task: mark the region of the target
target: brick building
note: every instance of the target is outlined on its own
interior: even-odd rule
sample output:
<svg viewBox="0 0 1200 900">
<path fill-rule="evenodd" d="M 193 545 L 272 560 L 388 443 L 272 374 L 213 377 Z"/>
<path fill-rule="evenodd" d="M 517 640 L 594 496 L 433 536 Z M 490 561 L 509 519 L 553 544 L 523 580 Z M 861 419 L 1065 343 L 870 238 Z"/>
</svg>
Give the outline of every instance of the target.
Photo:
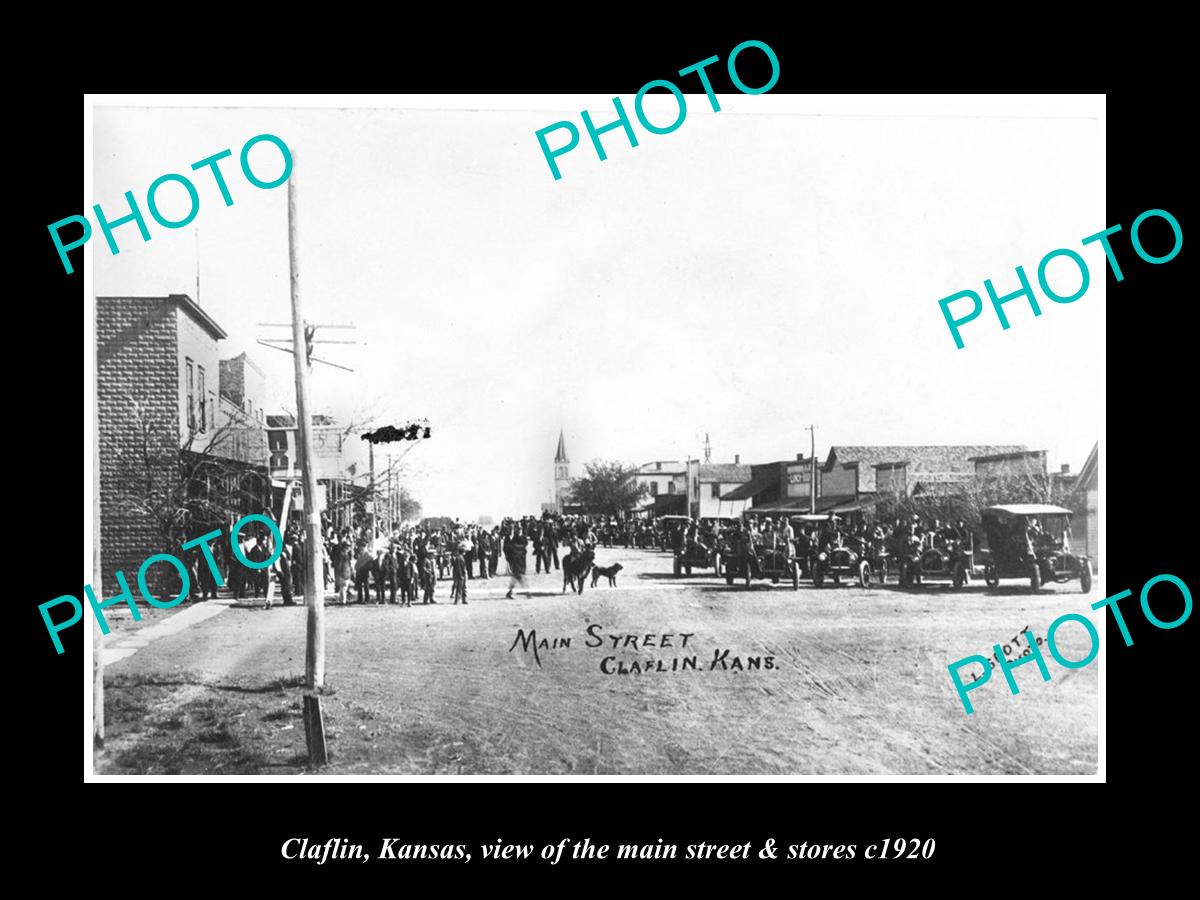
<svg viewBox="0 0 1200 900">
<path fill-rule="evenodd" d="M 877 493 L 910 496 L 952 493 L 975 480 L 978 459 L 1012 454 L 1027 455 L 1026 447 L 1019 445 L 887 445 L 865 446 L 838 445 L 831 448 L 822 469 L 820 489 L 824 495 L 848 495 L 860 500 L 873 498 Z"/>
<path fill-rule="evenodd" d="M 135 593 L 137 572 L 146 557 L 160 551 L 179 556 L 179 542 L 218 525 L 227 525 L 239 514 L 261 511 L 268 489 L 265 446 L 261 425 L 231 409 L 222 412 L 222 367 L 217 344 L 227 336 L 217 323 L 187 295 L 175 294 L 163 297 L 97 297 L 97 388 L 100 470 L 100 534 L 105 594 L 111 596 L 119 590 L 113 572 L 122 570 Z M 176 594 L 178 581 L 169 566 L 159 564 L 150 570 L 149 584 L 158 592 Z"/>
</svg>

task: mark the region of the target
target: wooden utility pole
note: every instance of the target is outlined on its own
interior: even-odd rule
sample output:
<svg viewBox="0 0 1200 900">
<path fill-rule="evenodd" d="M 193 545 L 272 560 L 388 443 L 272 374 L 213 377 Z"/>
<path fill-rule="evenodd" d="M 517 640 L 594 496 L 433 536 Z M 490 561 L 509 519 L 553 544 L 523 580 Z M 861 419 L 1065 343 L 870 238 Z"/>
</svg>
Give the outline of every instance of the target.
<svg viewBox="0 0 1200 900">
<path fill-rule="evenodd" d="M 811 441 L 810 445 L 811 467 L 810 500 L 810 514 L 815 513 L 815 503 L 817 487 L 817 463 L 815 453 L 815 425 L 811 424 L 807 428 L 810 432 Z"/>
<path fill-rule="evenodd" d="M 315 769 L 327 761 L 324 730 L 318 691 L 323 687 L 325 663 L 324 632 L 324 589 L 320 522 L 316 507 L 317 480 L 312 449 L 312 431 L 308 392 L 309 360 L 307 327 L 302 315 L 297 254 L 298 234 L 295 197 L 295 167 L 288 181 L 288 225 L 293 344 L 297 407 L 297 434 L 304 504 L 304 524 L 307 545 L 306 599 L 307 614 L 306 643 L 306 694 L 303 701 L 303 714 L 310 765 Z"/>
<path fill-rule="evenodd" d="M 323 581 L 320 523 L 316 507 L 317 482 L 312 449 L 311 413 L 309 407 L 308 384 L 309 368 L 305 322 L 302 315 L 297 254 L 298 233 L 293 172 L 288 184 L 289 255 L 295 376 L 298 421 L 297 426 L 298 450 L 304 505 L 304 524 L 307 544 L 305 581 L 307 586 L 307 631 L 306 674 L 309 690 L 323 687 L 324 674 Z"/>
<path fill-rule="evenodd" d="M 369 475 L 368 496 L 370 504 L 369 522 L 372 541 L 377 535 L 376 528 L 377 520 L 376 505 L 377 507 L 376 490 L 374 444 L 372 441 L 369 445 Z"/>
</svg>

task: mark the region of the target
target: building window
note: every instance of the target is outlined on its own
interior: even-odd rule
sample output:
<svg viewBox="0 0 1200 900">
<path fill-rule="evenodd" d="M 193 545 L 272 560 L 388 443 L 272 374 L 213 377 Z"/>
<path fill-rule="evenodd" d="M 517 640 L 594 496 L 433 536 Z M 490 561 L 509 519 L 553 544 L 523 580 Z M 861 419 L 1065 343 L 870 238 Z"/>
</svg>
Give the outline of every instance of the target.
<svg viewBox="0 0 1200 900">
<path fill-rule="evenodd" d="M 656 469 L 656 471 L 661 471 L 662 466 L 662 462 L 657 462 L 655 463 Z"/>
<path fill-rule="evenodd" d="M 187 426 L 190 431 L 194 431 L 196 427 L 194 385 L 194 366 L 193 362 L 190 358 L 186 358 L 186 384 L 187 406 Z"/>
<path fill-rule="evenodd" d="M 270 453 L 270 466 L 272 470 L 289 470 L 289 465 L 287 432 L 283 430 L 269 430 L 268 435 L 268 446 Z"/>
<path fill-rule="evenodd" d="M 658 496 L 658 485 L 656 481 L 651 481 L 649 484 L 651 496 Z"/>
<path fill-rule="evenodd" d="M 207 430 L 207 416 L 205 370 L 201 365 L 197 367 L 198 375 L 199 431 L 203 433 Z"/>
<path fill-rule="evenodd" d="M 218 408 L 215 393 L 209 390 L 208 395 L 208 403 L 209 419 L 211 427 L 215 430 L 217 426 L 217 414 Z"/>
<path fill-rule="evenodd" d="M 668 482 L 668 494 L 675 494 L 675 485 L 674 481 Z"/>
<path fill-rule="evenodd" d="M 714 482 L 711 486 L 711 495 L 712 499 L 719 499 L 721 491 L 720 488 L 720 484 Z"/>
</svg>

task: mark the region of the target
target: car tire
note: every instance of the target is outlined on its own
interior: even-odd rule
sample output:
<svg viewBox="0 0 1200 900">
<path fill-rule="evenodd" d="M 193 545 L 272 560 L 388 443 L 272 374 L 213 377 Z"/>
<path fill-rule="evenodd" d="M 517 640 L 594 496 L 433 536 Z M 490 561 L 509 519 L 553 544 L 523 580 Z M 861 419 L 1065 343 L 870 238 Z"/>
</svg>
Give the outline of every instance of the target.
<svg viewBox="0 0 1200 900">
<path fill-rule="evenodd" d="M 1090 562 L 1086 557 L 1080 560 L 1081 570 L 1080 577 L 1081 591 L 1087 593 L 1091 590 L 1092 584 L 1092 576 Z"/>
<path fill-rule="evenodd" d="M 799 589 L 800 568 L 799 563 L 793 563 L 792 568 L 792 583 L 794 591 Z"/>
<path fill-rule="evenodd" d="M 685 573 L 688 577 L 692 575 L 692 568 L 689 564 L 685 568 Z"/>
<path fill-rule="evenodd" d="M 961 589 L 967 582 L 968 577 L 966 572 L 965 565 L 961 562 L 957 562 L 954 567 L 952 576 L 953 580 L 953 585 L 955 589 Z"/>
<path fill-rule="evenodd" d="M 1041 570 L 1036 560 L 1032 565 L 1030 580 L 1031 590 L 1036 591 L 1040 590 L 1042 585 Z"/>
<path fill-rule="evenodd" d="M 869 563 L 864 560 L 859 563 L 858 572 L 858 579 L 860 587 L 865 588 L 870 587 L 871 581 L 871 571 Z"/>
<path fill-rule="evenodd" d="M 675 577 L 681 577 L 682 568 L 680 560 L 676 557 L 674 561 L 673 572 Z"/>
</svg>

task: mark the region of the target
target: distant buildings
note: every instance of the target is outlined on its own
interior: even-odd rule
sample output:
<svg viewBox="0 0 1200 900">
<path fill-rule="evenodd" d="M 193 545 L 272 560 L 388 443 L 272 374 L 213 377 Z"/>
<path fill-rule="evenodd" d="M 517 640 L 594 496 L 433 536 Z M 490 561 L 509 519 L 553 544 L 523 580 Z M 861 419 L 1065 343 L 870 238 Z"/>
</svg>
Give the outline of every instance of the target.
<svg viewBox="0 0 1200 900">
<path fill-rule="evenodd" d="M 674 460 L 656 460 L 641 465 L 634 476 L 635 481 L 647 488 L 648 493 L 636 511 L 642 514 L 667 515 L 673 514 L 682 515 L 688 514 L 687 463 Z"/>
<path fill-rule="evenodd" d="M 329 416 L 314 413 L 312 417 L 312 453 L 318 489 L 315 510 L 325 514 L 336 528 L 352 524 L 357 516 L 366 515 L 369 501 L 369 472 L 359 459 L 361 442 L 358 434 L 347 434 L 345 426 L 338 424 Z M 269 451 L 269 464 L 272 481 L 272 509 L 277 517 L 281 516 L 288 482 L 293 482 L 292 498 L 288 513 L 288 521 L 295 522 L 302 518 L 303 502 L 299 478 L 296 418 L 290 414 L 266 415 L 266 432 Z M 382 475 L 376 487 L 382 489 Z"/>
</svg>

